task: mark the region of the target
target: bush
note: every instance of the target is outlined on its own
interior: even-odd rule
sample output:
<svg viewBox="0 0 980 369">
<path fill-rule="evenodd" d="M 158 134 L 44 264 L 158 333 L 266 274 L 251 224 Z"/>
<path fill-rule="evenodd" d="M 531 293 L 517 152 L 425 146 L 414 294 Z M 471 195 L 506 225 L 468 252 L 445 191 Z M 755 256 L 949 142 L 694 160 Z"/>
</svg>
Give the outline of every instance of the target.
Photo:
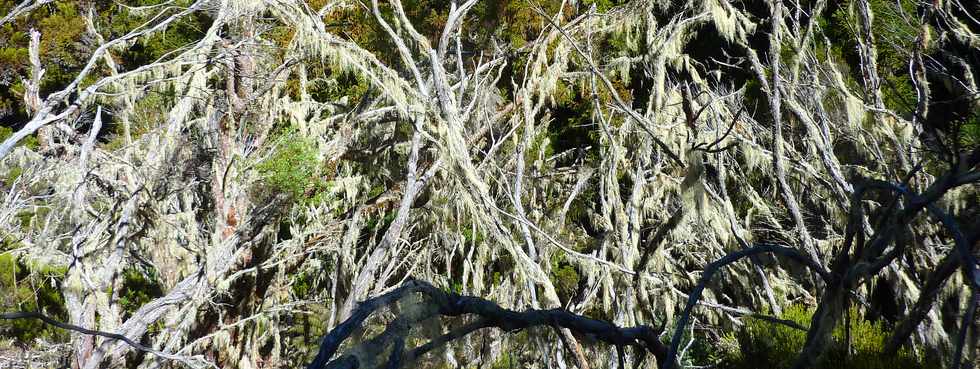
<svg viewBox="0 0 980 369">
<path fill-rule="evenodd" d="M 319 162 L 315 145 L 313 141 L 294 132 L 290 131 L 281 134 L 280 146 L 271 157 L 258 164 L 256 168 L 259 172 L 266 190 L 277 193 L 283 193 L 296 200 L 307 200 L 312 201 L 317 200 L 317 191 L 308 194 L 306 190 L 315 190 L 319 182 L 316 175 L 319 167 Z"/>
<path fill-rule="evenodd" d="M 36 150 L 39 145 L 36 135 L 29 135 L 20 141 L 17 146 L 22 146 L 32 150 Z M 14 131 L 12 128 L 4 126 L 0 126 L 0 142 L 4 141 L 8 138 L 13 135 Z"/>
<path fill-rule="evenodd" d="M 851 354 L 847 356 L 846 331 L 843 321 L 835 327 L 831 344 L 817 363 L 816 369 L 838 369 L 842 368 L 865 369 L 886 369 L 925 368 L 938 367 L 929 363 L 921 357 L 903 348 L 897 355 L 887 356 L 883 354 L 883 348 L 890 331 L 882 321 L 872 322 L 864 319 L 857 309 L 851 308 L 850 315 Z M 806 338 L 806 332 L 783 325 L 761 320 L 749 319 L 743 327 L 732 336 L 722 339 L 720 358 L 719 368 L 738 369 L 756 369 L 762 364 L 775 369 L 790 367 L 803 348 Z M 795 305 L 786 309 L 781 318 L 808 327 L 814 311 L 810 308 L 800 305 Z"/>
<path fill-rule="evenodd" d="M 40 311 L 64 322 L 66 314 L 63 297 L 60 290 L 60 285 L 67 271 L 66 268 L 34 263 L 5 252 L 23 245 L 6 235 L 1 235 L 0 245 L 0 311 Z M 61 341 L 67 339 L 67 334 L 36 319 L 18 319 L 0 324 L 0 337 L 13 337 L 17 342 L 28 343 L 38 338 Z"/>
<path fill-rule="evenodd" d="M 163 290 L 154 273 L 144 273 L 137 269 L 129 268 L 122 272 L 123 280 L 117 302 L 121 307 L 123 311 L 123 319 L 127 319 L 141 307 L 156 298 L 163 296 Z"/>
<path fill-rule="evenodd" d="M 574 297 L 578 289 L 581 277 L 576 268 L 568 262 L 562 254 L 555 254 L 552 258 L 552 266 L 550 274 L 550 278 L 562 303 L 564 304 Z"/>
</svg>

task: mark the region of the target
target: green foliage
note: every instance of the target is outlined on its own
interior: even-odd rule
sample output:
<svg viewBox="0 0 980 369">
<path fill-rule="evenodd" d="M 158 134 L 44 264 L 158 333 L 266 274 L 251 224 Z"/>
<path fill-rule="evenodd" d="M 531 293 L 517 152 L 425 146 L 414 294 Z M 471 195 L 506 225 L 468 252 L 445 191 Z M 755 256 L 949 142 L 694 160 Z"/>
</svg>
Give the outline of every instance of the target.
<svg viewBox="0 0 980 369">
<path fill-rule="evenodd" d="M 980 146 L 980 112 L 975 112 L 971 117 L 963 122 L 959 127 L 959 136 L 960 144 L 965 147 L 976 147 Z"/>
<path fill-rule="evenodd" d="M 736 351 L 727 353 L 730 367 L 735 368 L 748 368 L 753 363 L 765 362 L 776 368 L 789 367 L 804 345 L 806 338 L 806 333 L 783 325 L 773 324 L 766 321 L 750 319 L 736 336 L 738 343 Z M 786 309 L 783 314 L 782 319 L 789 320 L 807 327 L 813 311 L 801 305 L 795 305 Z"/>
<path fill-rule="evenodd" d="M 44 206 L 33 206 L 31 210 L 26 210 L 18 212 L 16 216 L 20 222 L 22 228 L 26 228 L 43 226 L 43 223 L 51 211 L 50 207 Z"/>
<path fill-rule="evenodd" d="M 41 34 L 40 52 L 42 56 L 42 62 L 46 70 L 41 86 L 42 91 L 52 91 L 65 85 L 76 77 L 76 73 L 84 64 L 88 56 L 91 52 L 90 47 L 83 42 L 82 38 L 86 33 L 86 26 L 80 14 L 80 5 L 74 2 L 63 1 L 52 4 L 54 5 L 45 16 L 37 21 Z"/>
<path fill-rule="evenodd" d="M 569 265 L 563 265 L 553 272 L 553 276 L 555 280 L 559 295 L 563 300 L 567 300 L 573 296 L 577 289 L 581 278 L 577 270 L 573 267 Z"/>
<path fill-rule="evenodd" d="M 513 350 L 502 352 L 498 358 L 491 364 L 490 369 L 509 369 L 533 367 L 534 362 L 540 358 L 540 353 L 534 350 Z M 524 329 L 507 335 L 510 347 L 525 348 L 532 346 L 531 336 L 536 333 L 531 330 Z"/>
<path fill-rule="evenodd" d="M 375 234 L 379 238 L 375 241 L 379 241 L 383 234 L 383 230 L 387 229 L 387 228 L 396 217 L 396 212 L 387 212 L 371 216 L 366 220 L 364 228 L 364 234 L 370 232 Z"/>
<path fill-rule="evenodd" d="M 744 103 L 747 111 L 754 118 L 760 120 L 766 119 L 768 102 L 766 95 L 762 88 L 762 84 L 757 78 L 749 78 L 742 87 L 744 91 L 743 96 Z"/>
<path fill-rule="evenodd" d="M 124 318 L 136 311 L 141 307 L 152 300 L 163 295 L 162 287 L 159 283 L 154 273 L 144 273 L 134 267 L 126 270 L 122 274 L 123 279 L 117 303 L 121 306 L 124 313 Z"/>
<path fill-rule="evenodd" d="M 142 98 L 138 99 L 134 102 L 133 110 L 130 114 L 129 118 L 130 122 L 130 135 L 133 140 L 137 140 L 141 136 L 150 132 L 166 121 L 168 112 L 175 100 L 177 92 L 172 89 L 152 89 L 145 94 Z M 122 125 L 121 123 L 113 126 L 113 131 L 110 140 L 102 147 L 111 151 L 116 150 L 124 146 L 126 142 Z"/>
<path fill-rule="evenodd" d="M 497 286 L 501 284 L 509 278 L 512 278 L 514 269 L 516 264 L 509 252 L 500 252 L 493 258 L 491 263 L 492 267 L 492 278 L 491 283 L 493 286 Z"/>
<path fill-rule="evenodd" d="M 318 180 L 319 161 L 317 150 L 313 141 L 292 131 L 280 134 L 280 145 L 271 157 L 260 163 L 256 167 L 262 178 L 263 184 L 268 190 L 289 195 L 291 198 L 305 202 L 317 201 L 321 200 L 318 189 L 322 190 L 325 184 Z"/>
<path fill-rule="evenodd" d="M 846 342 L 847 330 L 844 322 L 840 322 L 832 332 L 833 341 L 818 362 L 816 369 L 834 369 L 843 367 L 857 369 L 880 369 L 929 368 L 934 366 L 904 348 L 896 355 L 887 356 L 883 354 L 883 348 L 890 331 L 882 322 L 872 322 L 865 319 L 855 307 L 850 312 L 850 355 Z M 806 339 L 806 332 L 783 325 L 761 320 L 749 319 L 741 329 L 734 334 L 723 337 L 714 355 L 720 359 L 719 368 L 742 369 L 756 368 L 759 363 L 764 363 L 773 368 L 785 368 L 790 367 L 804 346 Z M 800 305 L 795 305 L 786 309 L 781 318 L 808 327 L 814 311 L 810 308 Z"/>
<path fill-rule="evenodd" d="M 41 92 L 42 96 L 64 87 L 75 78 L 97 45 L 94 38 L 88 31 L 82 14 L 92 7 L 96 16 L 94 21 L 96 29 L 104 39 L 116 39 L 148 23 L 152 14 L 134 14 L 129 8 L 165 3 L 171 3 L 170 11 L 175 12 L 190 4 L 190 0 L 165 1 L 161 0 L 137 0 L 126 2 L 126 7 L 117 2 L 103 1 L 90 2 L 72 1 L 56 1 L 39 7 L 25 16 L 20 17 L 0 27 L 0 121 L 7 119 L 15 123 L 28 118 L 23 103 L 24 88 L 21 81 L 29 76 L 29 60 L 28 56 L 29 36 L 27 30 L 34 28 L 40 32 L 40 57 L 45 73 L 41 81 Z M 113 56 L 124 69 L 131 69 L 157 60 L 199 39 L 210 25 L 212 19 L 204 12 L 198 12 L 191 16 L 182 18 L 164 29 L 149 36 L 140 38 L 126 48 L 114 51 Z M 110 73 L 107 66 L 99 62 L 91 73 L 81 81 L 81 88 Z M 0 0 L 0 9 L 11 9 L 15 3 L 10 0 Z"/>
<path fill-rule="evenodd" d="M 473 229 L 467 227 L 462 230 L 462 234 L 464 238 L 466 244 L 481 243 L 484 239 L 484 234 L 478 230 L 474 233 Z"/>
<path fill-rule="evenodd" d="M 526 151 L 524 159 L 527 166 L 534 166 L 539 158 L 547 160 L 546 159 L 554 155 L 554 147 L 551 143 L 548 132 L 543 132 L 542 134 L 538 134 L 534 137 L 532 139 L 529 146 Z"/>
<path fill-rule="evenodd" d="M 308 87 L 311 98 L 319 102 L 333 102 L 338 101 L 346 97 L 350 102 L 350 104 L 356 104 L 360 98 L 368 92 L 370 86 L 367 80 L 359 77 L 352 72 L 335 69 L 328 69 L 323 71 L 328 77 L 311 81 Z"/>
<path fill-rule="evenodd" d="M 598 155 L 600 132 L 592 121 L 592 116 L 595 112 L 593 104 L 588 95 L 584 94 L 573 86 L 563 82 L 558 82 L 556 86 L 555 106 L 551 107 L 550 112 L 554 119 L 547 127 L 548 143 L 548 153 L 559 153 L 571 150 L 584 150 L 585 160 L 590 161 L 598 160 Z M 557 161 L 555 166 L 565 166 L 576 160 L 577 153 Z"/>
<path fill-rule="evenodd" d="M 318 348 L 318 341 L 309 339 L 311 337 L 320 337 L 326 333 L 327 323 L 326 318 L 330 315 L 328 309 L 329 303 L 325 301 L 324 304 L 317 304 L 309 305 L 309 313 L 291 315 L 287 318 L 290 322 L 285 329 L 288 334 L 284 335 L 289 342 L 287 346 L 289 350 L 296 350 L 299 355 L 293 355 L 288 359 L 297 366 L 306 364 L 313 358 Z M 329 286 L 324 285 L 326 276 L 332 275 L 330 270 L 322 269 L 306 270 L 297 273 L 291 280 L 291 292 L 296 299 L 316 299 L 317 294 L 328 290 Z"/>
<path fill-rule="evenodd" d="M 14 87 L 0 94 L 0 104 L 9 106 L 0 117 L 15 114 L 26 114 L 21 104 L 23 91 L 19 81 L 28 77 L 29 62 L 28 55 L 29 36 L 27 30 L 34 28 L 41 32 L 40 57 L 45 73 L 41 83 L 41 91 L 43 95 L 63 86 L 72 80 L 91 52 L 91 48 L 83 41 L 86 34 L 85 23 L 79 12 L 82 4 L 75 1 L 56 1 L 37 9 L 28 16 L 19 19 L 0 28 L 0 71 L 0 81 L 5 80 Z M 0 8 L 7 8 L 11 6 L 10 1 L 2 1 Z"/>
<path fill-rule="evenodd" d="M 491 369 L 509 369 L 514 368 L 514 359 L 509 352 L 505 352 L 500 355 L 500 357 L 491 365 Z"/>
<path fill-rule="evenodd" d="M 612 0 L 584 0 L 583 4 L 587 7 L 595 5 L 598 12 L 605 12 L 610 10 L 614 7 L 620 5 L 624 3 L 624 1 Z"/>
<path fill-rule="evenodd" d="M 39 143 L 35 135 L 29 135 L 20 141 L 17 146 L 21 146 L 33 150 L 37 149 Z M 0 143 L 10 137 L 13 133 L 13 129 L 9 127 L 0 126 Z"/>
<path fill-rule="evenodd" d="M 552 256 L 552 265 L 550 278 L 556 289 L 560 299 L 564 302 L 566 302 L 573 297 L 577 291 L 581 277 L 576 268 L 572 265 L 568 263 L 563 253 L 557 253 Z"/>
<path fill-rule="evenodd" d="M 4 184 L 9 185 L 18 179 L 23 172 L 23 168 L 19 167 L 12 167 L 3 177 Z"/>
<path fill-rule="evenodd" d="M 9 23 L 0 27 L 0 118 L 24 112 L 20 104 L 24 89 L 20 78 L 25 75 L 26 70 L 24 62 L 28 60 L 28 50 L 26 46 L 29 42 L 27 33 L 22 31 L 15 31 L 13 24 Z M 9 129 L 1 126 L 0 130 Z M 0 131 L 0 137 L 4 133 Z"/>
<path fill-rule="evenodd" d="M 317 285 L 316 275 L 305 272 L 301 272 L 292 278 L 291 288 L 292 292 L 295 296 L 305 297 L 314 292 Z"/>
<path fill-rule="evenodd" d="M 60 284 L 68 269 L 25 260 L 6 251 L 23 246 L 9 235 L 4 235 L 0 247 L 0 311 L 40 311 L 59 319 L 64 320 L 66 314 L 60 288 Z M 67 333 L 46 325 L 41 321 L 33 319 L 20 319 L 0 323 L 0 336 L 14 338 L 19 342 L 30 343 L 39 338 L 58 341 L 67 340 Z"/>
<path fill-rule="evenodd" d="M 870 0 L 869 5 L 873 14 L 871 32 L 874 38 L 877 55 L 878 71 L 882 81 L 881 89 L 886 107 L 901 112 L 909 112 L 915 99 L 915 91 L 907 71 L 907 64 L 917 36 L 919 32 L 919 25 L 907 22 L 916 19 L 916 2 L 909 0 Z M 846 2 L 834 11 L 826 23 L 821 22 L 825 29 L 835 51 L 840 52 L 847 64 L 851 66 L 851 74 L 855 80 L 861 80 L 861 71 L 857 68 L 860 64 L 857 49 L 858 32 L 861 23 L 857 11 L 854 7 L 859 6 L 857 2 Z"/>
<path fill-rule="evenodd" d="M 171 24 L 167 28 L 148 37 L 140 38 L 138 43 L 124 51 L 120 56 L 121 62 L 129 68 L 153 62 L 179 49 L 200 39 L 211 23 L 211 19 L 203 13 L 197 13 L 193 16 L 183 18 Z M 107 4 L 105 8 L 99 11 L 99 28 L 107 39 L 120 37 L 150 20 L 147 14 L 132 14 L 128 8 L 113 2 Z M 139 0 L 129 2 L 128 6 L 142 6 L 157 5 L 166 1 L 158 0 Z M 193 1 L 183 0 L 172 1 L 175 7 L 189 6 Z"/>
</svg>

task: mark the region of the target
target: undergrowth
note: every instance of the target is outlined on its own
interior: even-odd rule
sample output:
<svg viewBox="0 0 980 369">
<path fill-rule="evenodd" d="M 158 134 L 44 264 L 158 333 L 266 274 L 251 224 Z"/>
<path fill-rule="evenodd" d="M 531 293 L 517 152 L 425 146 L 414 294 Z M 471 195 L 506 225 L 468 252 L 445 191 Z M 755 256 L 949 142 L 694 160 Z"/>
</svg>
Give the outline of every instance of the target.
<svg viewBox="0 0 980 369">
<path fill-rule="evenodd" d="M 936 368 L 937 364 L 904 348 L 894 355 L 886 355 L 883 351 L 884 345 L 890 334 L 890 327 L 880 321 L 873 322 L 865 319 L 856 308 L 850 308 L 850 354 L 846 342 L 846 326 L 842 320 L 833 330 L 833 338 L 828 348 L 820 358 L 815 369 L 903 369 Z M 784 325 L 756 319 L 747 319 L 744 326 L 723 336 L 713 356 L 718 362 L 717 368 L 727 369 L 786 368 L 790 368 L 805 344 L 807 332 Z M 804 326 L 808 326 L 814 312 L 813 308 L 795 304 L 785 310 L 781 318 Z"/>
</svg>

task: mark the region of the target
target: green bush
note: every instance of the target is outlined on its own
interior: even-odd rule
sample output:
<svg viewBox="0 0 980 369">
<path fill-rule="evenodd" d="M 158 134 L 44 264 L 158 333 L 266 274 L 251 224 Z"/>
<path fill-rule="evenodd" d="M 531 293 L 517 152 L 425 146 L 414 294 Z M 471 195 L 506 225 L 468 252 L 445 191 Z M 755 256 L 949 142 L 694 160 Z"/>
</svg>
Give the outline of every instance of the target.
<svg viewBox="0 0 980 369">
<path fill-rule="evenodd" d="M 32 150 L 34 150 L 38 147 L 39 143 L 35 135 L 29 135 L 20 141 L 17 146 L 22 146 Z M 4 141 L 8 138 L 13 134 L 13 129 L 9 127 L 4 126 L 0 126 L 0 142 Z"/>
<path fill-rule="evenodd" d="M 883 348 L 886 340 L 889 336 L 889 329 L 881 322 L 872 322 L 864 319 L 857 309 L 852 308 L 850 312 L 850 355 L 847 354 L 846 331 L 843 321 L 835 327 L 831 344 L 817 363 L 815 369 L 837 369 L 841 368 L 864 369 L 881 369 L 930 368 L 936 366 L 903 348 L 897 355 L 884 355 Z M 790 367 L 803 348 L 806 340 L 806 332 L 783 325 L 761 320 L 749 319 L 739 331 L 722 339 L 722 343 L 718 345 L 719 368 L 736 369 L 753 369 L 763 365 L 776 369 Z M 795 305 L 786 309 L 781 318 L 808 327 L 814 311 L 810 308 L 800 305 Z"/>
<path fill-rule="evenodd" d="M 154 299 L 163 295 L 162 287 L 157 280 L 156 276 L 152 273 L 145 274 L 139 270 L 130 268 L 125 270 L 122 274 L 123 280 L 117 303 L 121 306 L 124 313 L 124 319 L 144 305 Z"/>
<path fill-rule="evenodd" d="M 960 126 L 959 138 L 961 146 L 968 147 L 975 147 L 980 146 L 980 112 L 977 112 L 963 122 Z"/>
<path fill-rule="evenodd" d="M 256 168 L 260 174 L 265 188 L 274 192 L 288 194 L 293 200 L 318 201 L 321 188 L 316 188 L 322 184 L 317 177 L 319 165 L 317 150 L 313 141 L 294 132 L 290 131 L 281 134 L 280 145 L 270 158 L 258 164 Z M 310 194 L 306 191 L 313 190 Z"/>
<path fill-rule="evenodd" d="M 560 299 L 563 303 L 567 303 L 576 294 L 581 277 L 576 268 L 568 262 L 562 254 L 556 253 L 552 258 L 552 265 L 550 278 L 556 289 Z"/>
<path fill-rule="evenodd" d="M 4 175 L 3 175 L 2 179 L 4 183 L 3 184 L 8 186 L 14 183 L 23 173 L 23 168 L 15 166 L 10 168 L 8 172 Z"/>
<path fill-rule="evenodd" d="M 51 211 L 51 208 L 46 206 L 33 206 L 31 210 L 24 210 L 19 212 L 15 215 L 20 222 L 22 228 L 27 229 L 34 227 L 38 228 L 43 227 L 43 223 Z"/>
<path fill-rule="evenodd" d="M 39 311 L 63 321 L 66 314 L 63 297 L 60 290 L 60 285 L 68 269 L 31 262 L 4 251 L 21 247 L 20 243 L 5 235 L 0 246 L 0 311 Z M 66 333 L 35 319 L 20 319 L 9 321 L 0 321 L 0 337 L 11 337 L 21 343 L 30 343 L 39 338 L 58 341 L 64 341 L 67 337 Z"/>
</svg>

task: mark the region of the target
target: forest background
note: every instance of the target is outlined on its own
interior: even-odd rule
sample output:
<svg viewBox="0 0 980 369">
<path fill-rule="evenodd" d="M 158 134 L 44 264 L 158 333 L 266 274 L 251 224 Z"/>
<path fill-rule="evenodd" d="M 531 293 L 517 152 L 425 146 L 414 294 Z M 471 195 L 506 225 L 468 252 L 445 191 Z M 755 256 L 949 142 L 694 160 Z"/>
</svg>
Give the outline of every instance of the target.
<svg viewBox="0 0 980 369">
<path fill-rule="evenodd" d="M 977 368 L 980 272 L 980 88 L 980 4 L 958 0 L 736 0 L 468 0 L 246 0 L 0 0 L 0 347 L 0 367 L 142 368 L 453 367 L 718 367 Z"/>
</svg>

